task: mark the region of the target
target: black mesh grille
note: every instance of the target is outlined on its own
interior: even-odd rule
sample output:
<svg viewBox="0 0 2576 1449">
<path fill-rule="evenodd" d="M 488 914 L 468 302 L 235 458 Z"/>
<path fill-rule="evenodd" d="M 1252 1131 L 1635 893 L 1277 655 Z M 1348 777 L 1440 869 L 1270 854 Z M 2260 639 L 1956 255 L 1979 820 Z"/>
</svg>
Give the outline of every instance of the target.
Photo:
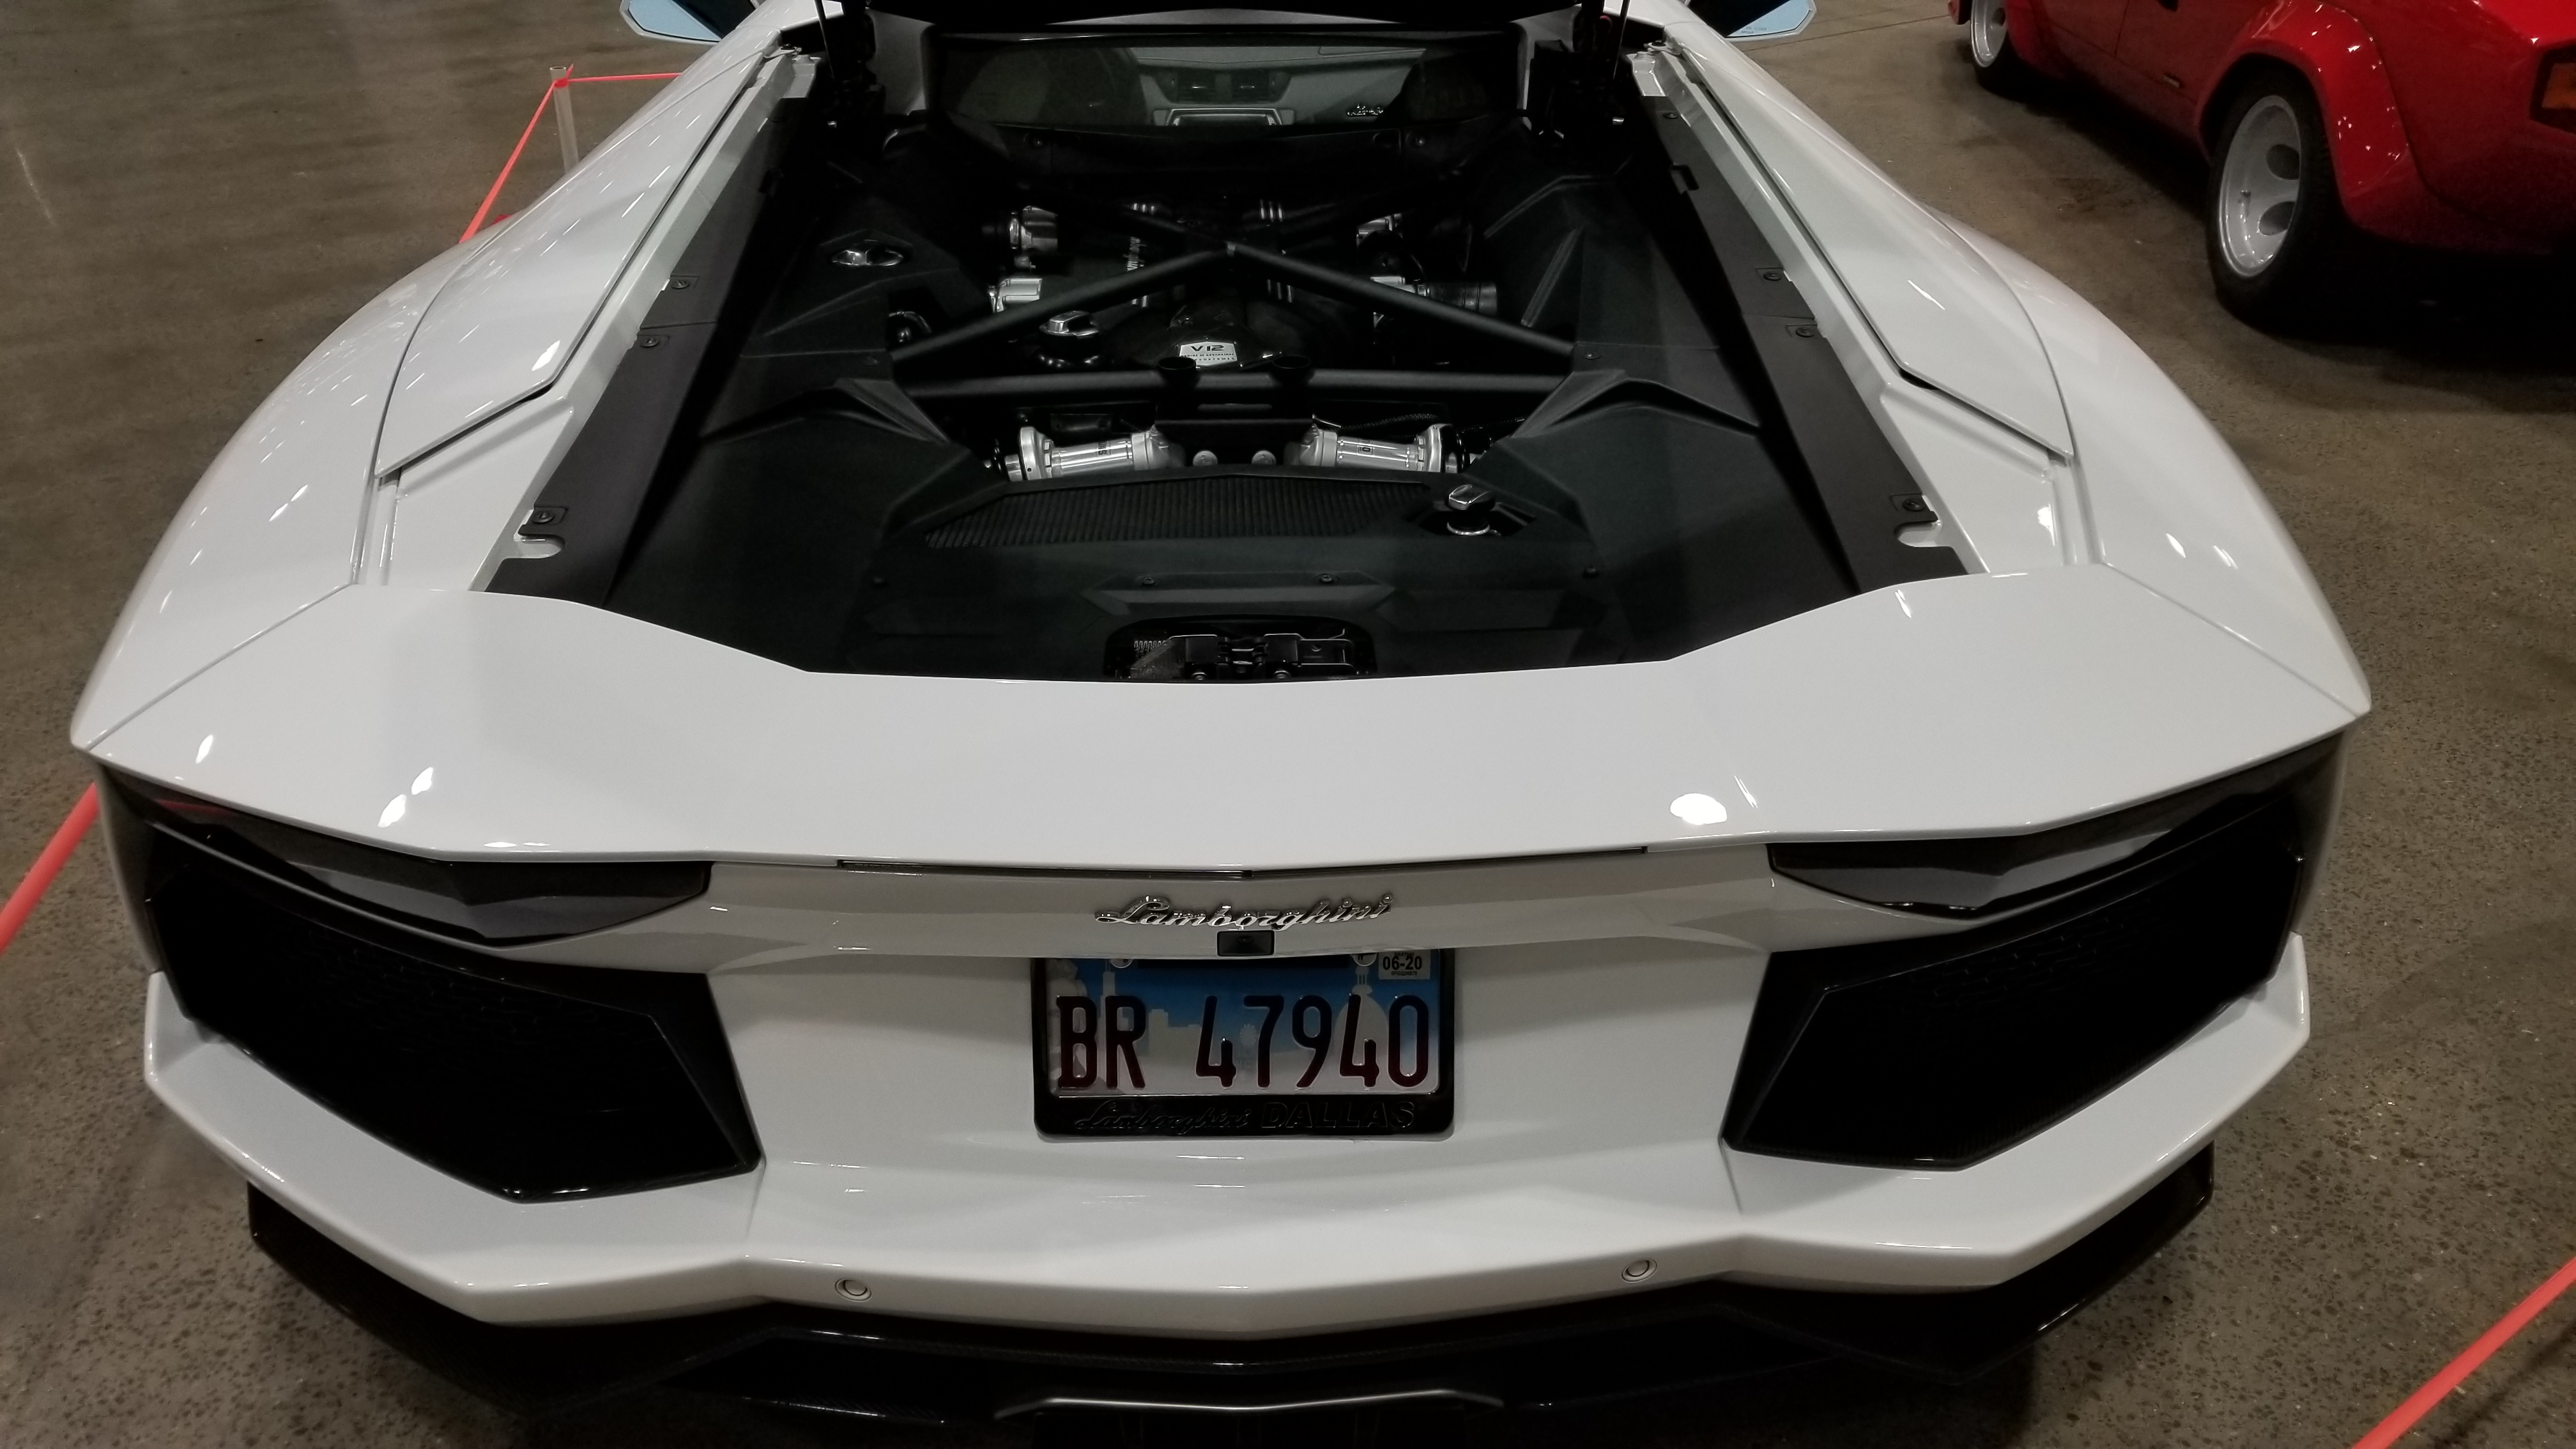
<svg viewBox="0 0 2576 1449">
<path fill-rule="evenodd" d="M 1771 960 L 1728 1114 L 1726 1140 L 1746 1151 L 1872 1164 L 1961 1167 L 2002 1150 L 2072 1113 L 2142 1069 L 2269 977 L 2284 943 L 2301 878 L 2302 832 L 2297 805 L 2280 797 L 2237 806 L 2230 817 L 2068 898 L 1987 928 L 1955 935 L 1776 955 Z"/>
<path fill-rule="evenodd" d="M 445 1172 L 507 1197 L 533 1199 L 632 1190 L 746 1171 L 757 1156 L 705 978 L 692 974 L 533 965 L 472 956 L 403 934 L 165 837 L 157 841 L 147 908 L 173 988 L 187 1014 L 350 1122 Z"/>
<path fill-rule="evenodd" d="M 1314 478 L 1285 475 L 1217 475 L 1068 488 L 1006 495 L 930 531 L 926 540 L 932 548 L 1008 547 L 1138 540 L 1281 536 L 1321 537 L 1350 535 L 1420 499 L 1422 488 L 1412 483 Z"/>
</svg>

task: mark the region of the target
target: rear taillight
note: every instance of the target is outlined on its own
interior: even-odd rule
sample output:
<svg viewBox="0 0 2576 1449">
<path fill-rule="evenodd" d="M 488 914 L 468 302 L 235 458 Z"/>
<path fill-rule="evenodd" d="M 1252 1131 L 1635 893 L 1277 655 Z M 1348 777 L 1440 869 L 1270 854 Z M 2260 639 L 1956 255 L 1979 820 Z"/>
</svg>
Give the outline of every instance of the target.
<svg viewBox="0 0 2576 1449">
<path fill-rule="evenodd" d="M 290 825 L 111 770 L 105 802 L 113 818 L 119 815 L 212 850 L 266 875 L 449 937 L 490 945 L 527 942 L 603 929 L 688 901 L 707 890 L 711 866 L 705 861 L 560 862 L 546 859 L 453 862 L 397 852 Z"/>
<path fill-rule="evenodd" d="M 2576 130 L 2576 47 L 2550 54 L 2542 59 L 2532 108 L 2535 120 L 2564 129 Z"/>
</svg>

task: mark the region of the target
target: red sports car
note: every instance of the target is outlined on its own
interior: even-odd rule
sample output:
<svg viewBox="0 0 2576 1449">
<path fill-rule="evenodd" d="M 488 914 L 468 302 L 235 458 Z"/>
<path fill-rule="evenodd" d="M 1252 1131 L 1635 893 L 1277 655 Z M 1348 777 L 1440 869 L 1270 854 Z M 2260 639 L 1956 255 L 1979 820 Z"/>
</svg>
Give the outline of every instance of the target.
<svg viewBox="0 0 2576 1449">
<path fill-rule="evenodd" d="M 1985 84 L 2004 91 L 2033 72 L 2085 80 L 2202 146 L 2212 160 L 2206 219 L 2209 262 L 2223 302 L 2249 320 L 2280 321 L 2320 303 L 2339 245 L 2353 229 L 2403 243 L 2488 253 L 2561 253 L 2576 241 L 2576 2 L 2559 0 L 1949 0 L 1953 18 L 1969 27 L 1970 53 Z"/>
</svg>

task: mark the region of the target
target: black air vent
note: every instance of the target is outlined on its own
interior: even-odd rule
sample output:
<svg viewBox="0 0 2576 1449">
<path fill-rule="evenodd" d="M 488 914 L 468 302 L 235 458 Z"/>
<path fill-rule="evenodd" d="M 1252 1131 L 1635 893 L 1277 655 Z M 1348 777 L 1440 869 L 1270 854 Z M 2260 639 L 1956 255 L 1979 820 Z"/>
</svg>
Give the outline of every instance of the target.
<svg viewBox="0 0 2576 1449">
<path fill-rule="evenodd" d="M 501 1195 L 525 1201 L 635 1190 L 748 1171 L 759 1155 L 705 977 L 693 974 L 532 965 L 442 947 L 302 892 L 287 889 L 202 849 L 157 836 L 145 904 L 170 981 L 186 1014 L 356 1126 L 440 1170 Z"/>
<path fill-rule="evenodd" d="M 1349 536 L 1421 500 L 1424 489 L 1414 483 L 1247 474 L 1200 476 L 1011 493 L 932 530 L 926 540 L 932 548 L 1023 547 L 1053 544 L 1170 539 L 1287 536 Z"/>
<path fill-rule="evenodd" d="M 1728 1110 L 1725 1140 L 1742 1151 L 1887 1166 L 1963 1167 L 2001 1151 L 2075 1112 L 2144 1068 L 2271 976 L 2292 920 L 2303 864 L 2301 812 L 2289 796 L 2250 801 L 2097 884 L 1989 927 L 1953 935 L 1773 955 Z"/>
</svg>

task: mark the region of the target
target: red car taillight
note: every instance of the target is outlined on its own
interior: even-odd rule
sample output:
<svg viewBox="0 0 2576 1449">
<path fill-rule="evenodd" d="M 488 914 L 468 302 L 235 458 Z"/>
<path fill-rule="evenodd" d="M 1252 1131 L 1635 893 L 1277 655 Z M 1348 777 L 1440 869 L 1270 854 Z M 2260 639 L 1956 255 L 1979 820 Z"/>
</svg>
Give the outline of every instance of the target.
<svg viewBox="0 0 2576 1449">
<path fill-rule="evenodd" d="M 2576 130 L 2576 47 L 2557 52 L 2542 59 L 2532 108 L 2535 119 L 2560 128 Z"/>
</svg>

